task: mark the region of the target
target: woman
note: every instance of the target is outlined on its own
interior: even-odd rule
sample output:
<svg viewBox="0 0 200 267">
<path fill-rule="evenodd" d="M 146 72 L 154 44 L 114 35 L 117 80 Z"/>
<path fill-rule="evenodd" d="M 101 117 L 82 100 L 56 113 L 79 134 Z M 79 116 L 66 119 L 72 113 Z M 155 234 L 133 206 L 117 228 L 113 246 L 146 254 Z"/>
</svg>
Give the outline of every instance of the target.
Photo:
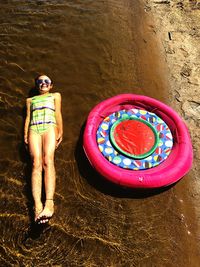
<svg viewBox="0 0 200 267">
<path fill-rule="evenodd" d="M 26 100 L 27 113 L 24 130 L 24 142 L 28 145 L 33 164 L 31 182 L 32 180 L 32 192 L 35 208 L 35 222 L 39 223 L 47 223 L 54 213 L 54 203 L 53 201 L 54 197 L 56 176 L 54 162 L 54 153 L 56 148 L 58 147 L 62 140 L 63 132 L 63 127 L 61 109 L 61 94 L 57 92 L 49 93 L 53 86 L 51 79 L 45 75 L 40 75 L 35 80 L 35 88 L 39 94 Z M 44 168 L 44 178 L 46 201 L 45 199 L 44 207 L 41 199 L 42 193 L 42 171 Z"/>
</svg>

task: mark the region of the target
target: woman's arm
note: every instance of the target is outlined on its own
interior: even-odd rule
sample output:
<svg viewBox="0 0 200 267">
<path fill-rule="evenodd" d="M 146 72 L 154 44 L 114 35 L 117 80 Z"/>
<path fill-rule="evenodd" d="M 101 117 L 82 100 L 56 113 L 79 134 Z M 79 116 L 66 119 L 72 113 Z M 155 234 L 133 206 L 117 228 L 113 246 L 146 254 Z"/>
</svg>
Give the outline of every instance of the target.
<svg viewBox="0 0 200 267">
<path fill-rule="evenodd" d="M 53 94 L 55 95 L 55 113 L 57 126 L 58 130 L 57 142 L 56 149 L 60 143 L 61 143 L 63 134 L 63 125 L 61 109 L 61 95 L 62 94 L 58 93 Z"/>
<path fill-rule="evenodd" d="M 26 116 L 24 130 L 24 140 L 25 144 L 28 144 L 28 131 L 30 120 L 30 98 L 27 98 L 26 101 Z"/>
</svg>

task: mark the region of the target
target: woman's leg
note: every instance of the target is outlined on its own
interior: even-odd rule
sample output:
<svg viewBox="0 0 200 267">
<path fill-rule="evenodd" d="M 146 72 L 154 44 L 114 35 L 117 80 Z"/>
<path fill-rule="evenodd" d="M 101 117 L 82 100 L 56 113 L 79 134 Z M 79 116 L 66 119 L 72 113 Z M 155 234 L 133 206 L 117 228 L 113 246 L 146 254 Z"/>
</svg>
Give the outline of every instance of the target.
<svg viewBox="0 0 200 267">
<path fill-rule="evenodd" d="M 56 145 L 56 137 L 57 133 L 55 127 L 50 127 L 47 132 L 46 132 L 42 135 L 43 149 L 43 159 L 44 177 L 46 200 L 44 209 L 41 214 L 40 212 L 39 218 L 49 218 L 53 215 L 54 211 L 54 203 L 53 201 L 55 189 L 56 177 L 54 162 L 54 156 Z"/>
<path fill-rule="evenodd" d="M 32 187 L 32 193 L 34 201 L 35 207 L 35 219 L 36 221 L 37 217 L 43 209 L 43 205 L 41 201 L 42 187 L 42 137 L 38 134 L 30 130 L 29 133 L 29 142 L 28 140 L 30 154 L 32 159 L 32 175 L 31 179 Z"/>
</svg>

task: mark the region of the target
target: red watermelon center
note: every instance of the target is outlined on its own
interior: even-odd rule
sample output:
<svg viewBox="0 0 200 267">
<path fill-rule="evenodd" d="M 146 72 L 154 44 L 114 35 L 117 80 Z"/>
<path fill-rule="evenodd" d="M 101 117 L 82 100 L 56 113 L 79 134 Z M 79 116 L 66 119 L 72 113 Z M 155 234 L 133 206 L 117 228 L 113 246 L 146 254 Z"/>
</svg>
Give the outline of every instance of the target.
<svg viewBox="0 0 200 267">
<path fill-rule="evenodd" d="M 121 150 L 132 155 L 139 156 L 147 153 L 151 150 L 155 143 L 155 135 L 152 129 L 146 124 L 140 121 L 136 120 L 125 120 L 116 125 L 116 126 L 114 130 L 113 136 L 116 143 Z"/>
</svg>

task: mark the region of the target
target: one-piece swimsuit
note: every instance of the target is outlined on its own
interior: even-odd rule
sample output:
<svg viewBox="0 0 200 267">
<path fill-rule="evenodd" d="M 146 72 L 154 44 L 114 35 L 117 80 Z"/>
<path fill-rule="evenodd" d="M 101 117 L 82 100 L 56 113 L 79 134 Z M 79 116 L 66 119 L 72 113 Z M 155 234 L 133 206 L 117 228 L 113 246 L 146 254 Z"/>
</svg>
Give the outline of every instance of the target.
<svg viewBox="0 0 200 267">
<path fill-rule="evenodd" d="M 31 117 L 29 127 L 29 129 L 40 135 L 41 135 L 47 131 L 51 126 L 56 126 L 55 107 L 54 99 L 54 95 L 51 93 L 49 93 L 44 95 L 40 95 L 32 97 L 30 107 L 31 113 Z"/>
</svg>

